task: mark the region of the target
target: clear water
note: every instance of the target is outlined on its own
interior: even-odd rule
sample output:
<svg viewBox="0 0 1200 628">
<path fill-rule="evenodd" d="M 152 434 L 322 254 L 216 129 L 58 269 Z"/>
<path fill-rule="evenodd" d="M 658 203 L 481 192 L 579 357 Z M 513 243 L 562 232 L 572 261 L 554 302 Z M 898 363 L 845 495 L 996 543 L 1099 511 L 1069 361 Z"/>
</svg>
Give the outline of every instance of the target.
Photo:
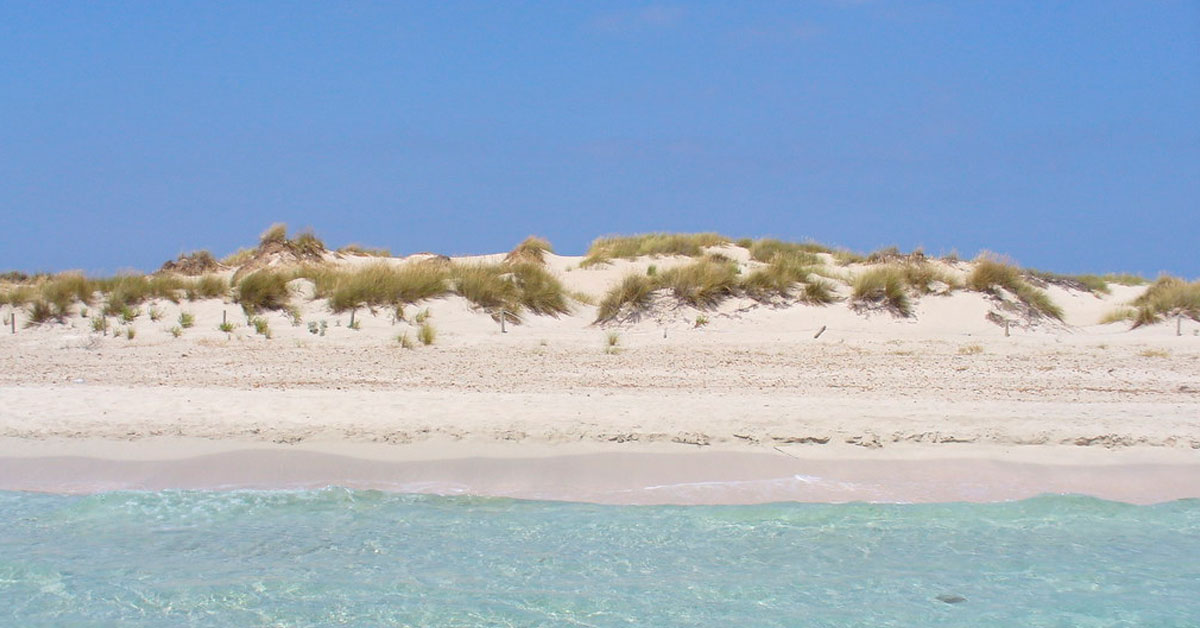
<svg viewBox="0 0 1200 628">
<path fill-rule="evenodd" d="M 110 493 L 83 497 L 0 492 L 0 625 L 292 625 L 669 626 L 939 626 L 1200 626 L 1200 500 L 1139 507 L 1080 497 L 1053 496 L 1012 503 L 921 505 L 875 504 L 654 507 L 604 506 L 325 489 L 320 491 Z"/>
</svg>

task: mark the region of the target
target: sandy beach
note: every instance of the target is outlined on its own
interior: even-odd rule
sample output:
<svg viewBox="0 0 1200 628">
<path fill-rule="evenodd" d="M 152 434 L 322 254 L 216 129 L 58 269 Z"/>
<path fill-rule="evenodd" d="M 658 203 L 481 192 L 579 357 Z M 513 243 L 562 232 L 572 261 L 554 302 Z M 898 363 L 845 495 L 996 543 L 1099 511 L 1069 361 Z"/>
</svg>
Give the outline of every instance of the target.
<svg viewBox="0 0 1200 628">
<path fill-rule="evenodd" d="M 635 320 L 596 325 L 596 306 L 577 301 L 566 316 L 534 316 L 504 326 L 459 295 L 416 303 L 438 330 L 435 344 L 405 350 L 396 339 L 416 325 L 379 308 L 336 314 L 300 280 L 292 285 L 300 317 L 269 311 L 270 339 L 254 332 L 238 305 L 227 299 L 153 303 L 161 319 L 137 318 L 134 339 L 94 333 L 83 316 L 0 335 L 0 489 L 72 491 L 123 488 L 311 486 L 337 484 L 405 490 L 629 503 L 888 500 L 914 501 L 1011 499 L 1046 492 L 1078 492 L 1139 503 L 1200 495 L 1200 324 L 1185 318 L 1130 330 L 1127 322 L 1100 324 L 1103 314 L 1135 298 L 1145 287 L 1113 285 L 1107 295 L 1048 285 L 1045 290 L 1064 311 L 1063 320 L 1023 320 L 1006 328 L 989 317 L 998 300 L 971 291 L 922 296 L 909 317 L 854 308 L 847 298 L 828 305 L 772 304 L 732 297 L 711 310 L 660 302 Z M 597 297 L 628 273 L 687 264 L 686 257 L 646 258 L 580 268 L 582 258 L 550 255 L 546 266 L 569 290 Z M 168 330 L 183 311 L 195 317 L 195 326 L 177 337 Z M 945 264 L 950 272 L 967 273 L 970 263 Z M 352 257 L 335 261 L 350 268 L 367 260 Z M 216 329 L 221 320 L 237 322 L 229 333 Z M 465 261 L 496 262 L 499 254 Z"/>
</svg>

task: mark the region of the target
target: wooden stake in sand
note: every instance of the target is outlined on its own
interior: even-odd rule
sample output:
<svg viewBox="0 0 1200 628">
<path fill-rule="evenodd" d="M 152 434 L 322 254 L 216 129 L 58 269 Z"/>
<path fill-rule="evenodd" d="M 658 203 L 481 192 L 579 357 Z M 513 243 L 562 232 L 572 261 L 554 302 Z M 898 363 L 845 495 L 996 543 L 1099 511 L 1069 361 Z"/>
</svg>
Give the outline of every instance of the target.
<svg viewBox="0 0 1200 628">
<path fill-rule="evenodd" d="M 815 339 L 819 338 L 826 330 L 827 326 L 823 325 L 815 334 L 813 337 Z"/>
<path fill-rule="evenodd" d="M 356 311 L 357 310 L 353 309 L 351 310 L 349 326 L 350 328 L 354 328 L 355 324 L 355 317 Z"/>
<path fill-rule="evenodd" d="M 500 325 L 502 333 L 507 333 L 506 328 L 506 322 L 507 312 L 504 310 L 500 310 Z"/>
<path fill-rule="evenodd" d="M 222 327 L 226 326 L 227 324 L 227 314 L 226 310 L 222 310 Z"/>
<path fill-rule="evenodd" d="M 1177 336 L 1181 336 L 1182 335 L 1181 331 L 1182 315 L 1177 315 Z"/>
<path fill-rule="evenodd" d="M 1010 335 L 1010 321 L 1006 319 L 1004 325 L 1005 337 L 1009 337 Z"/>
<path fill-rule="evenodd" d="M 10 314 L 9 318 L 11 327 L 11 334 L 15 334 L 15 308 Z"/>
</svg>

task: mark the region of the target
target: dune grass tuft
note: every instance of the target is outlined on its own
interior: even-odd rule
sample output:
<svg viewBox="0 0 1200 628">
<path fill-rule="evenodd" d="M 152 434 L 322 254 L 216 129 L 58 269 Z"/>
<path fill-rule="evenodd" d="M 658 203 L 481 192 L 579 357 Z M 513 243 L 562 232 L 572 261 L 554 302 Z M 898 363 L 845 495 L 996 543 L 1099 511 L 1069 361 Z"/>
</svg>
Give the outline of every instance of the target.
<svg viewBox="0 0 1200 628">
<path fill-rule="evenodd" d="M 605 322 L 617 318 L 624 309 L 641 310 L 649 306 L 652 293 L 657 289 L 656 278 L 643 275 L 639 273 L 632 273 L 626 276 L 601 299 L 597 314 L 596 322 Z"/>
<path fill-rule="evenodd" d="M 211 274 L 189 279 L 183 283 L 183 290 L 188 301 L 216 298 L 223 298 L 229 292 L 229 283 L 223 276 Z"/>
<path fill-rule="evenodd" d="M 912 315 L 912 303 L 908 293 L 908 284 L 903 270 L 897 265 L 890 264 L 866 270 L 855 277 L 851 285 L 852 291 L 852 299 L 858 306 L 881 306 L 900 316 L 906 317 Z"/>
<path fill-rule="evenodd" d="M 287 241 L 287 225 L 284 223 L 274 223 L 263 232 L 260 236 L 260 245 L 275 244 L 285 244 Z"/>
<path fill-rule="evenodd" d="M 510 263 L 527 262 L 539 264 L 545 264 L 545 254 L 554 252 L 552 247 L 549 241 L 541 237 L 530 235 L 506 255 L 505 261 Z"/>
<path fill-rule="evenodd" d="M 585 267 L 606 263 L 613 259 L 633 259 L 643 256 L 674 255 L 697 257 L 701 255 L 706 247 L 717 246 L 729 243 L 730 239 L 715 233 L 674 234 L 666 233 L 650 233 L 630 236 L 612 236 L 599 238 L 594 240 L 580 266 Z"/>
<path fill-rule="evenodd" d="M 239 303 L 247 314 L 251 314 L 266 310 L 278 310 L 286 307 L 290 298 L 290 292 L 287 285 L 290 276 L 283 273 L 269 270 L 259 270 L 245 276 L 238 282 L 235 298 L 235 302 Z"/>
<path fill-rule="evenodd" d="M 675 298 L 688 305 L 701 309 L 714 307 L 726 298 L 736 294 L 739 284 L 737 266 L 731 263 L 702 259 L 687 265 L 675 267 L 659 273 L 656 279 L 657 287 L 669 289 Z"/>
<path fill-rule="evenodd" d="M 417 331 L 417 338 L 422 344 L 427 346 L 432 345 L 436 341 L 437 333 L 436 329 L 430 322 L 426 321 L 420 324 Z"/>
<path fill-rule="evenodd" d="M 806 265 L 817 265 L 821 263 L 816 253 L 831 253 L 833 249 L 816 243 L 800 243 L 786 242 L 778 239 L 765 238 L 751 241 L 745 246 L 749 251 L 751 259 L 769 264 L 779 255 L 784 254 L 796 259 Z"/>
<path fill-rule="evenodd" d="M 383 262 L 368 264 L 353 270 L 339 271 L 326 266 L 309 266 L 298 271 L 299 275 L 314 281 L 317 298 L 328 298 L 331 309 L 335 312 L 342 312 L 362 307 L 398 306 L 444 295 L 449 292 L 449 272 L 439 264 L 413 263 L 396 266 Z"/>
<path fill-rule="evenodd" d="M 974 261 L 975 266 L 967 279 L 967 286 L 970 290 L 994 294 L 1000 289 L 1006 290 L 1027 306 L 1031 311 L 1041 315 L 1060 320 L 1063 318 L 1063 311 L 1045 292 L 1031 285 L 1023 279 L 1021 271 L 1015 266 L 993 258 L 982 256 Z"/>
<path fill-rule="evenodd" d="M 1158 279 L 1130 304 L 1138 309 L 1133 322 L 1133 328 L 1156 323 L 1167 317 L 1178 316 L 1185 316 L 1195 320 L 1200 320 L 1200 281 L 1190 283 L 1175 277 L 1165 276 Z"/>
</svg>

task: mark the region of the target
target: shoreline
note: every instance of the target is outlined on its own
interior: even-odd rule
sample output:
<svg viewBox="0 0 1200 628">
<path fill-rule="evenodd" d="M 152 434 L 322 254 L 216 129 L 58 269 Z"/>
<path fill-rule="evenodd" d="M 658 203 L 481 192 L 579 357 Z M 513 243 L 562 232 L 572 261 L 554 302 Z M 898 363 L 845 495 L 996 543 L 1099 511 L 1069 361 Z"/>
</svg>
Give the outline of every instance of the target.
<svg viewBox="0 0 1200 628">
<path fill-rule="evenodd" d="M 398 446 L 326 442 L 303 446 L 163 438 L 131 441 L 0 439 L 0 490 L 69 494 L 90 494 L 123 490 L 292 490 L 340 487 L 403 493 L 475 496 L 620 505 L 703 505 L 784 502 L 834 503 L 855 502 L 888 503 L 993 502 L 1018 500 L 1045 494 L 1079 494 L 1134 504 L 1149 504 L 1200 497 L 1200 458 L 1194 451 L 1162 448 L 1089 451 L 1090 447 L 1034 446 L 1013 449 L 955 445 L 899 447 L 865 456 L 841 447 L 691 447 L 680 445 L 535 446 L 474 442 L 445 442 Z"/>
</svg>

